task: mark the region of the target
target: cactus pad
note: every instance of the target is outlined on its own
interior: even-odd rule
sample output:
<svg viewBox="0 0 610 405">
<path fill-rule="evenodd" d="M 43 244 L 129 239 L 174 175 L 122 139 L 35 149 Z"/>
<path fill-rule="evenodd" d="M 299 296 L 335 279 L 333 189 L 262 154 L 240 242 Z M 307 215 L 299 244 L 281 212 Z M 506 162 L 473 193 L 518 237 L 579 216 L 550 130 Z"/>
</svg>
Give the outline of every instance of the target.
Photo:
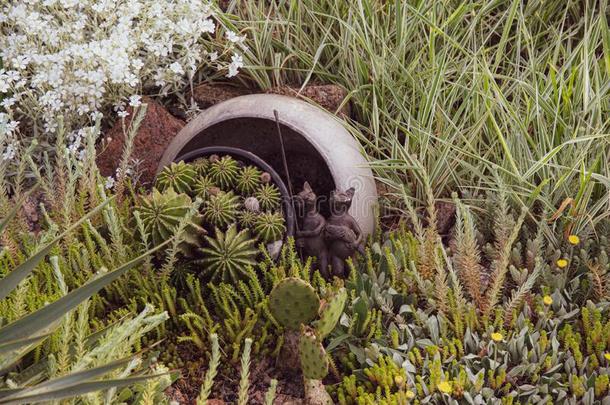
<svg viewBox="0 0 610 405">
<path fill-rule="evenodd" d="M 320 303 L 319 298 L 312 286 L 305 281 L 297 278 L 286 278 L 275 286 L 269 296 L 269 307 L 274 318 L 285 327 L 294 330 L 298 330 L 302 324 L 306 324 L 317 317 Z"/>
<path fill-rule="evenodd" d="M 347 293 L 345 288 L 341 288 L 338 292 L 331 297 L 322 307 L 320 313 L 320 319 L 314 323 L 318 335 L 321 339 L 325 337 L 333 330 L 341 315 L 347 298 Z"/>
<path fill-rule="evenodd" d="M 173 162 L 162 170 L 157 177 L 156 182 L 156 187 L 162 192 L 172 188 L 177 192 L 180 193 L 190 194 L 192 186 L 195 182 L 197 175 L 195 168 L 189 164 L 188 164 L 181 161 L 177 163 Z"/>
<path fill-rule="evenodd" d="M 299 342 L 299 354 L 304 378 L 321 380 L 328 374 L 329 364 L 328 358 L 325 350 L 320 341 L 315 334 L 310 328 L 304 328 L 301 334 Z"/>
</svg>

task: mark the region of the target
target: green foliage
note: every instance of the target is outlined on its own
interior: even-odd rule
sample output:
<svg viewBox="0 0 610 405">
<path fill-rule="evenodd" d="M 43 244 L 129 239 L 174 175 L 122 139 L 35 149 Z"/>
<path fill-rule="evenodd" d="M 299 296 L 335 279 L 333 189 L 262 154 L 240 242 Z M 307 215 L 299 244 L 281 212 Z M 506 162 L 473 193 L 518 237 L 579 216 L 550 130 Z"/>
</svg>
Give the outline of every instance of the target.
<svg viewBox="0 0 610 405">
<path fill-rule="evenodd" d="M 136 209 L 138 212 L 144 228 L 144 232 L 151 237 L 151 242 L 155 245 L 165 242 L 176 233 L 176 230 L 183 219 L 191 215 L 191 207 L 192 203 L 190 197 L 185 194 L 178 194 L 171 188 L 162 193 L 155 188 L 150 195 L 142 197 Z M 191 219 L 191 225 L 190 232 L 202 234 L 203 230 L 198 227 L 196 216 Z"/>
<path fill-rule="evenodd" d="M 248 274 L 247 267 L 256 265 L 255 258 L 258 252 L 255 246 L 255 240 L 251 239 L 247 230 L 238 231 L 236 225 L 232 225 L 224 232 L 217 228 L 215 238 L 205 237 L 208 246 L 200 249 L 203 258 L 196 261 L 197 264 L 201 266 L 201 273 L 209 275 L 211 282 L 216 282 L 220 281 L 236 283 L 242 277 Z"/>
<path fill-rule="evenodd" d="M 216 186 L 212 180 L 208 177 L 202 175 L 197 178 L 192 188 L 193 195 L 200 198 L 204 201 L 207 201 L 211 195 L 216 194 L 218 191 Z"/>
<path fill-rule="evenodd" d="M 212 181 L 222 188 L 225 189 L 233 187 L 238 179 L 239 171 L 239 166 L 237 161 L 230 156 L 225 156 L 219 157 L 216 155 L 212 155 L 209 159 L 210 163 L 209 170 L 209 175 Z"/>
<path fill-rule="evenodd" d="M 173 162 L 159 173 L 156 180 L 155 185 L 162 192 L 172 188 L 178 193 L 190 194 L 196 179 L 197 173 L 193 166 L 182 161 L 177 163 Z"/>
<path fill-rule="evenodd" d="M 283 216 L 279 213 L 265 212 L 258 215 L 256 218 L 254 226 L 254 231 L 262 241 L 268 243 L 281 240 L 286 229 Z"/>
<path fill-rule="evenodd" d="M 201 212 L 203 216 L 204 220 L 216 227 L 225 227 L 235 222 L 236 220 L 240 204 L 239 203 L 239 197 L 230 192 L 219 191 L 217 194 L 211 196 L 204 204 Z"/>
<path fill-rule="evenodd" d="M 321 380 L 327 375 L 329 366 L 328 357 L 321 342 L 314 332 L 313 330 L 305 328 L 304 329 L 299 338 L 299 353 L 300 361 L 304 377 L 310 379 L 314 379 Z"/>
<path fill-rule="evenodd" d="M 272 184 L 266 183 L 261 186 L 257 190 L 254 195 L 260 203 L 260 206 L 263 211 L 271 211 L 276 210 L 280 207 L 281 199 L 281 194 L 278 188 Z"/>
<path fill-rule="evenodd" d="M 276 320 L 285 327 L 294 330 L 299 330 L 302 324 L 307 324 L 317 317 L 320 305 L 320 300 L 312 286 L 307 282 L 300 279 L 291 277 L 283 280 L 274 287 L 269 297 L 269 305 L 271 312 Z"/>
<path fill-rule="evenodd" d="M 247 166 L 242 168 L 240 172 L 236 182 L 236 186 L 240 193 L 244 195 L 252 195 L 260 186 L 261 182 L 260 178 L 262 173 L 259 169 L 253 166 Z"/>
</svg>

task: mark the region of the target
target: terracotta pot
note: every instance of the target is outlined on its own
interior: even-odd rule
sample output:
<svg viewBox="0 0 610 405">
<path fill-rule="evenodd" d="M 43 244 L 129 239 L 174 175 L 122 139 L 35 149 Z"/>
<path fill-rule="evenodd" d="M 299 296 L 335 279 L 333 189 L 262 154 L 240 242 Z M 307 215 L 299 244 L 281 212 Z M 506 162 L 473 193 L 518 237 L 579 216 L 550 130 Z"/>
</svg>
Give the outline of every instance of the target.
<svg viewBox="0 0 610 405">
<path fill-rule="evenodd" d="M 304 181 L 308 181 L 321 200 L 321 212 L 326 215 L 328 197 L 334 188 L 344 190 L 354 186 L 356 190 L 350 213 L 357 221 L 365 234 L 373 232 L 375 224 L 375 207 L 377 203 L 377 193 L 372 173 L 360 151 L 360 146 L 343 126 L 339 119 L 323 110 L 298 99 L 274 94 L 255 94 L 237 97 L 217 104 L 203 112 L 192 120 L 180 131 L 167 148 L 159 164 L 158 171 L 177 158 L 199 148 L 214 146 L 224 146 L 240 148 L 252 152 L 270 165 L 288 183 L 284 169 L 274 113 L 277 109 L 285 146 L 293 194 L 300 191 Z"/>
</svg>

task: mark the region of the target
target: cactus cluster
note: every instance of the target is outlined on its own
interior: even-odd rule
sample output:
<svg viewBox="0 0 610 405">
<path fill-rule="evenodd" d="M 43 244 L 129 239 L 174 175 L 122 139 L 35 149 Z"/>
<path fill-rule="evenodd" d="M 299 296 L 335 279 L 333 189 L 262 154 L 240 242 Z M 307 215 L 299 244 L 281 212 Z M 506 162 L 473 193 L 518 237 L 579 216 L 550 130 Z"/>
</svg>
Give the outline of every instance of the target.
<svg viewBox="0 0 610 405">
<path fill-rule="evenodd" d="M 324 378 L 328 372 L 329 366 L 329 358 L 322 344 L 323 339 L 333 330 L 341 315 L 347 299 L 347 293 L 344 287 L 339 289 L 322 302 L 312 286 L 307 282 L 299 278 L 289 277 L 281 281 L 274 287 L 269 296 L 269 309 L 275 320 L 288 330 L 300 331 L 298 350 L 303 375 L 307 379 L 320 380 Z"/>
<path fill-rule="evenodd" d="M 200 205 L 197 226 L 201 226 L 210 235 L 215 234 L 215 238 L 211 237 L 203 238 L 200 232 L 187 232 L 186 238 L 200 247 L 195 252 L 199 257 L 197 263 L 207 266 L 202 272 L 209 273 L 212 280 L 238 279 L 240 272 L 234 269 L 232 263 L 243 265 L 242 260 L 233 258 L 248 257 L 247 264 L 257 256 L 252 254 L 252 246 L 256 246 L 260 243 L 270 244 L 282 240 L 286 232 L 286 227 L 281 205 L 281 194 L 278 188 L 272 181 L 271 175 L 252 165 L 247 165 L 229 155 L 212 155 L 207 158 L 199 158 L 189 163 L 182 162 L 172 163 L 159 174 L 155 184 L 156 189 L 139 207 L 148 232 L 152 235 L 155 243 L 160 243 L 168 239 L 173 233 L 181 215 L 190 209 L 191 205 L 196 199 L 200 200 Z M 232 257 L 224 256 L 229 246 Z M 161 211 L 158 204 L 163 204 L 167 211 Z"/>
</svg>

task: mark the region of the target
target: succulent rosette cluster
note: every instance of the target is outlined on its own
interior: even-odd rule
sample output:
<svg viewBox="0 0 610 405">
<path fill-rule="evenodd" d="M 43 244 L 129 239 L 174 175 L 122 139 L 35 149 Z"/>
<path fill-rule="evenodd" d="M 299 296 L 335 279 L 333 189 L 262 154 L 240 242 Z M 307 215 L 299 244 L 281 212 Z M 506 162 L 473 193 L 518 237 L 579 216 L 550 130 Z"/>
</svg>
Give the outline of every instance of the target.
<svg viewBox="0 0 610 405">
<path fill-rule="evenodd" d="M 190 243 L 184 246 L 192 246 L 194 240 L 198 241 L 198 249 L 185 249 L 189 258 L 202 267 L 211 280 L 229 282 L 239 280 L 247 267 L 255 265 L 259 252 L 257 248 L 261 243 L 266 245 L 279 243 L 283 240 L 286 230 L 280 190 L 273 182 L 271 176 L 256 166 L 248 164 L 228 155 L 212 155 L 206 158 L 199 158 L 189 163 L 182 162 L 172 163 L 160 172 L 151 195 L 143 198 L 139 205 L 144 228 L 157 243 L 164 237 L 169 238 L 183 220 L 189 224 L 183 228 Z M 189 205 L 198 207 L 197 211 L 188 210 Z"/>
</svg>

